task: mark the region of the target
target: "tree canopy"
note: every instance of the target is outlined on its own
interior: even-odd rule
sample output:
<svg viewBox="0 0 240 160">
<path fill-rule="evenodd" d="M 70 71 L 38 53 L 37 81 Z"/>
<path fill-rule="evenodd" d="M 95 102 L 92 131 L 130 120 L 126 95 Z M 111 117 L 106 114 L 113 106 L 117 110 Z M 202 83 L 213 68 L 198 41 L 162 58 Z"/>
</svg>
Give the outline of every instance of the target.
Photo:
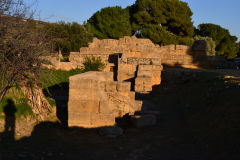
<svg viewBox="0 0 240 160">
<path fill-rule="evenodd" d="M 161 26 L 168 31 L 175 34 L 175 35 L 182 36 L 192 36 L 194 32 L 194 29 L 193 24 L 191 20 L 192 12 L 187 3 L 177 0 L 137 0 L 135 5 L 133 7 L 133 11 L 132 20 L 134 30 L 136 30 L 144 28 L 145 26 L 150 24 L 155 25 Z"/>
<path fill-rule="evenodd" d="M 232 36 L 228 30 L 218 25 L 209 23 L 207 24 L 200 24 L 198 27 L 197 33 L 195 33 L 204 37 L 210 37 L 215 41 L 216 45 L 216 55 L 222 55 L 226 57 L 227 59 L 231 59 L 236 57 L 238 51 L 237 38 L 236 36 Z"/>
<path fill-rule="evenodd" d="M 134 34 L 140 37 L 147 38 L 151 39 L 154 43 L 161 44 L 186 44 L 191 45 L 191 39 L 189 38 L 193 36 L 194 30 L 193 24 L 191 20 L 192 12 L 187 3 L 179 0 L 137 0 L 135 4 L 124 9 L 120 7 L 110 7 L 104 8 L 94 14 L 87 22 L 87 29 L 91 32 L 97 37 L 101 39 L 106 38 L 113 38 L 117 39 L 124 36 L 129 36 Z"/>
<path fill-rule="evenodd" d="M 101 39 L 108 38 L 112 38 L 116 39 L 125 36 L 130 36 L 131 34 L 130 14 L 128 9 L 122 9 L 121 7 L 117 6 L 115 7 L 110 7 L 104 8 L 94 14 L 93 15 L 87 22 L 87 26 L 88 30 L 94 34 L 94 36 L 95 36 Z"/>
<path fill-rule="evenodd" d="M 91 41 L 93 37 L 92 34 L 87 31 L 84 26 L 81 25 L 75 22 L 71 23 L 60 22 L 56 23 L 46 24 L 50 29 L 49 28 L 48 34 L 53 40 L 54 38 L 53 45 L 53 50 L 59 50 L 59 49 L 63 51 L 63 53 L 68 53 L 71 51 L 79 51 L 79 48 L 85 46 L 87 46 L 89 41 Z"/>
</svg>

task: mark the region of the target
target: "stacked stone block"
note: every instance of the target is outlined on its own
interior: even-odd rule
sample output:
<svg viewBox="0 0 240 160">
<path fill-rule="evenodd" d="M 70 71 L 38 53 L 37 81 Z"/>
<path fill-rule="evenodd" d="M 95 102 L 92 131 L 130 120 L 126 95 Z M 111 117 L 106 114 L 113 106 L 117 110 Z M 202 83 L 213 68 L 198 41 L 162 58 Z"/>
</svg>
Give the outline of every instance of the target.
<svg viewBox="0 0 240 160">
<path fill-rule="evenodd" d="M 138 92 L 147 92 L 152 91 L 152 86 L 155 85 L 159 85 L 161 82 L 161 76 L 162 66 L 160 65 L 138 65 L 137 77 L 135 79 L 135 91 Z"/>
<path fill-rule="evenodd" d="M 115 118 L 124 116 L 126 114 L 134 114 L 135 111 L 141 111 L 141 102 L 135 100 L 135 93 L 130 91 L 130 82 L 119 82 L 113 81 L 113 72 L 88 72 L 70 77 L 69 95 L 68 110 L 68 126 L 76 126 L 80 127 L 91 128 L 109 126 L 113 126 L 115 123 Z"/>
</svg>

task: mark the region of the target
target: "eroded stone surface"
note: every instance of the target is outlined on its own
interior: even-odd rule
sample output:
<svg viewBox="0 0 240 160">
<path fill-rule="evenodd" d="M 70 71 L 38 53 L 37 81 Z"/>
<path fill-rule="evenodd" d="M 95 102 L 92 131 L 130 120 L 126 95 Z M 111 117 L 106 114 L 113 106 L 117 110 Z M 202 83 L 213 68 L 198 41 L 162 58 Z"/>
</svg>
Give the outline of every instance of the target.
<svg viewBox="0 0 240 160">
<path fill-rule="evenodd" d="M 130 82 L 121 82 L 113 81 L 113 72 L 89 72 L 81 74 L 70 77 L 69 95 L 68 110 L 68 126 L 76 126 L 89 128 L 111 126 L 115 125 L 115 118 L 121 117 L 127 114 L 133 115 L 137 111 L 141 111 L 141 102 L 135 100 L 135 93 L 130 91 Z"/>
</svg>

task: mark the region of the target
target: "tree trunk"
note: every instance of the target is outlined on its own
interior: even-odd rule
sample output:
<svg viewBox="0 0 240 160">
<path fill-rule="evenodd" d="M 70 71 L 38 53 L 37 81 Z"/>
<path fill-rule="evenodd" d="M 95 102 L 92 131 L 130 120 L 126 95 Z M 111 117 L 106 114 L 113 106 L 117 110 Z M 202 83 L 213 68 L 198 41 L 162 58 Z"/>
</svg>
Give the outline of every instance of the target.
<svg viewBox="0 0 240 160">
<path fill-rule="evenodd" d="M 32 108 L 32 111 L 37 115 L 40 120 L 45 120 L 47 116 L 47 113 L 51 112 L 52 109 L 50 105 L 46 99 L 43 93 L 41 88 L 37 85 L 35 83 L 34 88 L 32 88 L 28 85 L 27 85 L 23 87 L 22 86 L 22 90 L 26 96 L 29 100 L 29 104 Z"/>
</svg>

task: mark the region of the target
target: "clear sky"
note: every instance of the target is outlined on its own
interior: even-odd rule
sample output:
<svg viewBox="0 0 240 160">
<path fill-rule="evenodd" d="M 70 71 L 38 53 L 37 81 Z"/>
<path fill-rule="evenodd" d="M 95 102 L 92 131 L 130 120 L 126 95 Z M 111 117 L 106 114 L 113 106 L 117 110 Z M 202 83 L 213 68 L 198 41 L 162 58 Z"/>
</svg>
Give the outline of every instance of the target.
<svg viewBox="0 0 240 160">
<path fill-rule="evenodd" d="M 62 20 L 71 22 L 74 21 L 81 23 L 91 17 L 91 15 L 101 8 L 109 6 L 117 6 L 115 5 L 121 6 L 124 8 L 129 5 L 132 5 L 136 0 L 38 0 L 38 11 L 39 9 L 42 20 L 54 22 Z M 192 10 L 194 14 L 192 18 L 195 26 L 201 23 L 211 23 L 218 24 L 225 28 L 229 30 L 231 34 L 236 36 L 240 39 L 240 13 L 239 15 L 240 0 L 181 0 L 189 3 L 189 5 Z"/>
</svg>

